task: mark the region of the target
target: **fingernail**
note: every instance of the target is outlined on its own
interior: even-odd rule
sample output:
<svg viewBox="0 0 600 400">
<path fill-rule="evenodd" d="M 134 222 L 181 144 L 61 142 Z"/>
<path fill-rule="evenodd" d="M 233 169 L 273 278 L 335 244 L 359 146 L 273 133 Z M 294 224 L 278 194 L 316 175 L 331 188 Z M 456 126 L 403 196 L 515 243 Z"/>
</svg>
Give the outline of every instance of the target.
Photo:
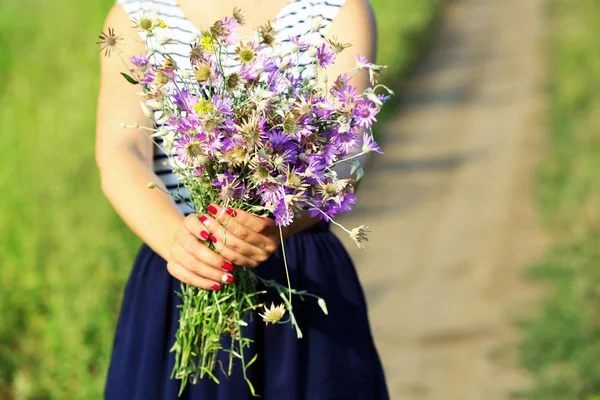
<svg viewBox="0 0 600 400">
<path fill-rule="evenodd" d="M 207 209 L 211 214 L 215 215 L 217 212 L 217 208 L 213 205 L 212 204 L 208 206 Z"/>
<path fill-rule="evenodd" d="M 237 215 L 236 211 L 230 208 L 227 208 L 226 211 L 227 214 L 233 217 L 236 217 Z"/>
<path fill-rule="evenodd" d="M 226 261 L 223 261 L 221 268 L 226 271 L 229 272 L 233 270 L 233 266 L 231 262 L 224 260 Z"/>
<path fill-rule="evenodd" d="M 228 274 L 223 274 L 222 278 L 221 279 L 224 283 L 228 283 L 228 284 L 233 282 L 234 281 L 234 277 L 232 275 Z"/>
<path fill-rule="evenodd" d="M 201 215 L 200 218 L 199 218 L 202 223 L 204 223 L 207 219 L 207 217 L 203 215 Z"/>
<path fill-rule="evenodd" d="M 210 236 L 209 232 L 205 231 L 201 231 L 200 236 L 201 236 L 203 240 L 208 240 Z"/>
<path fill-rule="evenodd" d="M 217 239 L 214 235 L 210 235 L 210 239 L 212 243 L 216 244 L 217 243 Z"/>
<path fill-rule="evenodd" d="M 213 283 L 211 287 L 214 290 L 219 290 L 221 289 L 221 285 L 217 283 Z"/>
</svg>

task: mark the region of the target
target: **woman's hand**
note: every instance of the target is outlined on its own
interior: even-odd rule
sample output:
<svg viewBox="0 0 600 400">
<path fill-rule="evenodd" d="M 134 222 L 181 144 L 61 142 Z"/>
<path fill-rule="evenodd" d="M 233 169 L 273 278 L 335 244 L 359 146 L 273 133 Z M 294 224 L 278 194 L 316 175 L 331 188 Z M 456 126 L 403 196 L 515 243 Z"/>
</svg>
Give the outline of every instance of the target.
<svg viewBox="0 0 600 400">
<path fill-rule="evenodd" d="M 223 208 L 212 204 L 207 207 L 209 214 L 200 216 L 200 220 L 208 231 L 216 250 L 223 256 L 237 265 L 248 267 L 256 267 L 268 259 L 278 247 L 280 243 L 280 237 L 279 228 L 273 219 L 255 216 L 239 209 Z"/>
<path fill-rule="evenodd" d="M 230 273 L 233 269 L 232 262 L 210 249 L 206 244 L 209 240 L 218 243 L 217 239 L 208 233 L 205 227 L 195 215 L 188 215 L 185 219 L 170 250 L 167 268 L 171 275 L 183 282 L 203 289 L 220 290 L 222 283 L 228 284 L 233 282 L 234 278 Z"/>
</svg>

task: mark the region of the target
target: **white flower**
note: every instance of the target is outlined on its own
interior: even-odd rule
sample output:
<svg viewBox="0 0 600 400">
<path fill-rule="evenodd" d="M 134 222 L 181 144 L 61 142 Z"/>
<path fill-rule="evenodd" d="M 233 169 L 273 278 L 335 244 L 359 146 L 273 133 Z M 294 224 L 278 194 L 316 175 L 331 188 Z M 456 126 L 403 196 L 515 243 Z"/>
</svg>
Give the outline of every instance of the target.
<svg viewBox="0 0 600 400">
<path fill-rule="evenodd" d="M 362 225 L 356 228 L 355 228 L 350 232 L 350 236 L 360 249 L 364 249 L 364 241 L 368 241 L 367 234 L 368 231 L 369 233 L 369 227 L 365 225 Z"/>
<path fill-rule="evenodd" d="M 274 323 L 278 322 L 282 318 L 285 313 L 285 308 L 283 303 L 277 306 L 272 303 L 269 309 L 265 304 L 264 308 L 265 310 L 264 314 L 259 314 L 263 319 L 264 322 L 269 323 Z"/>
<path fill-rule="evenodd" d="M 314 46 L 310 46 L 307 51 L 307 55 L 312 58 L 315 58 L 317 54 L 317 48 Z"/>
</svg>

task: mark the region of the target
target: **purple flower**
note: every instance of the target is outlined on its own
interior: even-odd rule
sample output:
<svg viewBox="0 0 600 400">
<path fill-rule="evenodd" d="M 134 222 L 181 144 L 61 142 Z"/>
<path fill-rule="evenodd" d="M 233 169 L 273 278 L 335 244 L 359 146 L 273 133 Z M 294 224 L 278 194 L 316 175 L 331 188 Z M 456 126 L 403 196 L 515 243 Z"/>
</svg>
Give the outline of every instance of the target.
<svg viewBox="0 0 600 400">
<path fill-rule="evenodd" d="M 203 148 L 205 152 L 211 155 L 217 155 L 220 151 L 222 147 L 222 142 L 223 136 L 221 132 L 217 131 L 213 132 L 204 132 L 198 136 L 202 139 L 203 144 Z"/>
<path fill-rule="evenodd" d="M 331 142 L 337 146 L 340 151 L 340 155 L 346 155 L 350 153 L 357 145 L 358 137 L 357 133 L 355 129 L 350 129 L 344 132 L 340 132 L 336 129 L 331 131 Z"/>
<path fill-rule="evenodd" d="M 265 182 L 259 185 L 259 191 L 261 198 L 262 204 L 269 206 L 273 206 L 281 200 L 285 195 L 284 187 L 278 183 L 269 181 L 270 182 Z"/>
<path fill-rule="evenodd" d="M 300 36 L 294 36 L 290 35 L 289 38 L 290 43 L 291 43 L 296 46 L 301 50 L 303 51 L 308 49 L 309 46 L 310 45 L 300 40 Z"/>
<path fill-rule="evenodd" d="M 371 134 L 364 132 L 363 134 L 363 138 L 362 151 L 366 153 L 373 151 L 378 153 L 383 154 L 383 152 L 374 140 Z"/>
<path fill-rule="evenodd" d="M 335 95 L 336 94 L 346 89 L 350 80 L 350 77 L 346 74 L 341 74 L 343 75 L 338 75 L 334 81 L 330 90 L 331 93 Z"/>
<path fill-rule="evenodd" d="M 372 125 L 372 123 L 376 121 L 375 115 L 379 112 L 378 108 L 374 107 L 372 102 L 364 99 L 361 99 L 355 108 L 354 113 L 356 123 L 360 126 L 367 128 Z"/>
<path fill-rule="evenodd" d="M 282 226 L 287 226 L 292 223 L 293 217 L 293 211 L 287 206 L 285 197 L 281 197 L 275 205 L 273 212 L 274 216 L 275 216 L 276 224 Z"/>
<path fill-rule="evenodd" d="M 329 65 L 333 64 L 335 57 L 335 53 L 331 47 L 327 44 L 323 43 L 320 48 L 317 49 L 317 59 L 321 67 L 325 68 Z"/>
<path fill-rule="evenodd" d="M 271 148 L 275 154 L 281 155 L 283 157 L 284 161 L 289 163 L 294 161 L 298 153 L 298 149 L 296 145 L 290 137 L 283 132 L 278 130 L 271 132 L 268 140 L 268 144 Z"/>
<path fill-rule="evenodd" d="M 215 95 L 212 100 L 215 107 L 218 110 L 222 113 L 226 115 L 231 115 L 233 112 L 233 101 L 227 97 L 220 98 L 222 97 Z"/>
<path fill-rule="evenodd" d="M 243 199 L 247 197 L 247 194 L 245 188 L 238 175 L 229 172 L 225 172 L 216 176 L 213 181 L 213 186 L 220 189 L 220 201 L 226 204 L 233 199 L 237 198 L 239 199 Z"/>
<path fill-rule="evenodd" d="M 220 25 L 220 31 L 218 40 L 223 43 L 223 42 L 232 45 L 236 43 L 238 39 L 239 31 L 241 28 L 241 26 L 236 18 L 225 17 L 221 20 L 216 23 L 216 24 Z"/>
<path fill-rule="evenodd" d="M 138 67 L 144 67 L 148 65 L 149 63 L 149 59 L 145 54 L 141 53 L 138 57 L 134 56 L 131 57 L 130 60 L 132 64 Z"/>
<path fill-rule="evenodd" d="M 256 67 L 252 65 L 248 64 L 243 64 L 239 70 L 238 72 L 243 78 L 244 79 L 248 81 L 252 81 L 256 79 L 258 77 L 259 73 Z"/>
<path fill-rule="evenodd" d="M 174 144 L 175 152 L 179 161 L 185 165 L 190 166 L 190 167 L 195 166 L 196 161 L 203 156 L 202 145 L 200 140 L 201 138 L 197 135 L 191 136 L 187 134 L 183 134 Z"/>
<path fill-rule="evenodd" d="M 279 69 L 277 65 L 274 60 L 270 57 L 262 55 L 261 55 L 258 60 L 257 64 L 264 72 L 271 73 L 276 71 Z"/>
<path fill-rule="evenodd" d="M 185 111 L 189 114 L 193 112 L 193 107 L 198 103 L 198 99 L 196 95 L 191 95 L 185 87 L 181 91 L 177 92 L 173 95 L 174 104 Z"/>
</svg>

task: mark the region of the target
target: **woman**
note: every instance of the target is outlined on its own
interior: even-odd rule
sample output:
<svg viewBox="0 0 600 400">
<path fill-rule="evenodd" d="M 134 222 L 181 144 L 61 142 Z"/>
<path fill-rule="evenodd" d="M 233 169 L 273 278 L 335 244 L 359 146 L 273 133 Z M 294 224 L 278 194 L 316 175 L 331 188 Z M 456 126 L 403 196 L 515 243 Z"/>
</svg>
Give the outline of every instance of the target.
<svg viewBox="0 0 600 400">
<path fill-rule="evenodd" d="M 107 399 L 178 399 L 179 381 L 169 379 L 175 356 L 169 352 L 178 325 L 179 281 L 207 290 L 220 290 L 223 284 L 232 284 L 231 265 L 254 268 L 262 277 L 285 282 L 278 230 L 272 219 L 256 217 L 238 210 L 223 209 L 217 203 L 209 206 L 207 215 L 198 216 L 160 191 L 145 188 L 148 181 L 162 182 L 164 189 L 171 190 L 169 168 L 164 166 L 164 155 L 140 132 L 118 128 L 125 121 L 148 125 L 139 106 L 138 88 L 127 83 L 119 74 L 123 67 L 118 57 L 103 58 L 97 122 L 97 160 L 104 192 L 120 216 L 145 243 L 139 253 L 126 288 L 116 334 L 105 394 Z M 255 340 L 251 351 L 259 353 L 258 361 L 247 372 L 260 397 L 267 400 L 292 399 L 353 399 L 376 400 L 388 398 L 382 368 L 371 337 L 364 298 L 354 267 L 346 252 L 326 224 L 302 214 L 285 232 L 285 246 L 293 287 L 316 294 L 326 300 L 330 313 L 325 317 L 314 301 L 299 302 L 293 307 L 306 337 L 299 340 L 289 326 L 266 326 L 253 317 L 245 334 Z M 335 65 L 327 71 L 331 79 L 355 66 L 354 56 L 361 54 L 373 59 L 375 48 L 375 26 L 370 5 L 364 0 L 251 0 L 208 2 L 189 0 L 119 0 L 108 16 L 105 27 L 123 33 L 123 50 L 129 55 L 137 55 L 145 50 L 131 23 L 140 12 L 155 11 L 175 34 L 167 48 L 179 66 L 185 65 L 190 43 L 199 30 L 226 15 L 236 6 L 246 11 L 246 23 L 239 34 L 242 38 L 251 36 L 251 30 L 272 17 L 279 39 L 302 35 L 311 29 L 311 16 L 320 16 L 327 26 L 321 32 L 335 35 L 355 45 L 339 55 Z M 251 397 L 238 364 L 229 378 L 217 370 L 220 385 L 207 378 L 185 389 L 181 399 L 246 399 Z M 223 240 L 223 227 L 219 222 L 225 213 L 234 214 L 238 221 L 236 232 L 227 232 L 227 244 Z M 367 76 L 360 76 L 352 82 L 360 91 L 367 86 Z M 203 244 L 204 237 L 211 237 L 218 251 L 219 256 Z"/>
</svg>

